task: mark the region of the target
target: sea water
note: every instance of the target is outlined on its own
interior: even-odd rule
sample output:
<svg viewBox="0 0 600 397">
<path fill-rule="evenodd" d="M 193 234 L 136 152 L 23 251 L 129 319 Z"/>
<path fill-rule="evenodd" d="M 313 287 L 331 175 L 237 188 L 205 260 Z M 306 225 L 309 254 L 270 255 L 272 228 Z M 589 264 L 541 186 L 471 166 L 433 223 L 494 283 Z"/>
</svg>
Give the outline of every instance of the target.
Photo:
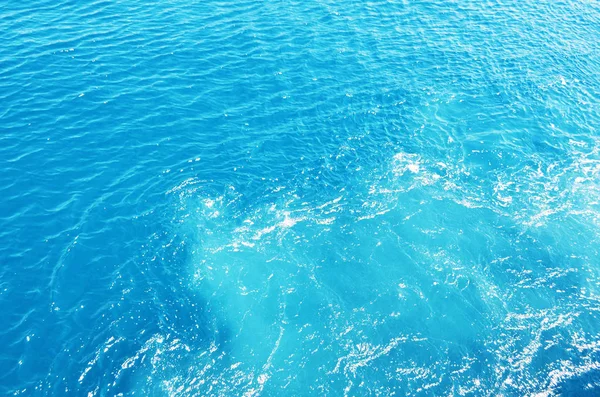
<svg viewBox="0 0 600 397">
<path fill-rule="evenodd" d="M 600 391 L 600 4 L 594 1 L 383 1 L 325 0 L 283 1 L 3 0 L 0 15 L 0 395 L 149 396 L 288 396 L 597 395 Z"/>
</svg>

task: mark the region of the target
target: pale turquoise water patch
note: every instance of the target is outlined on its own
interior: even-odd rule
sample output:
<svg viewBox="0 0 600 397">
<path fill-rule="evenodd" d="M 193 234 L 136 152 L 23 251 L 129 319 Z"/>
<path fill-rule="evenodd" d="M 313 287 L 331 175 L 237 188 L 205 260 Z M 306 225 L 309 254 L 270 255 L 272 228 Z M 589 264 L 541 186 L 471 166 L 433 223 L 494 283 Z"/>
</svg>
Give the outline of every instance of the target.
<svg viewBox="0 0 600 397">
<path fill-rule="evenodd" d="M 127 1 L 13 3 L 0 10 L 0 167 L 0 324 L 0 395 L 43 395 L 268 396 L 281 395 L 596 395 L 600 389 L 600 223 L 599 58 L 600 9 L 595 2 L 355 2 L 351 1 L 259 2 L 172 1 L 155 4 Z"/>
</svg>

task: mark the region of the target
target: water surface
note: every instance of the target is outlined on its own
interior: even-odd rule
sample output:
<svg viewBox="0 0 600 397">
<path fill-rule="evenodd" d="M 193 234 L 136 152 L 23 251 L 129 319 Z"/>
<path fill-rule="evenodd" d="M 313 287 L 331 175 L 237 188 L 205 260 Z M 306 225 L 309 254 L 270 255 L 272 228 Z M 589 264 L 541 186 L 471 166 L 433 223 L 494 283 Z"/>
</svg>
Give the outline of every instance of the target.
<svg viewBox="0 0 600 397">
<path fill-rule="evenodd" d="M 595 1 L 291 1 L 28 1 L 6 1 L 0 10 L 0 346 L 0 395 L 181 396 L 595 395 L 600 392 L 600 6 Z"/>
</svg>

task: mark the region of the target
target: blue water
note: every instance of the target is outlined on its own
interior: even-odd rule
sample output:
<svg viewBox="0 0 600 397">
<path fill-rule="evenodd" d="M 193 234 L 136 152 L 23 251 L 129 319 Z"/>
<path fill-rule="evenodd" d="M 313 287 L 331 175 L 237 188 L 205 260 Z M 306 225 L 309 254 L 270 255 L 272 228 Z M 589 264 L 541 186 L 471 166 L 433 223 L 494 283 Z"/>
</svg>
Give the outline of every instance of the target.
<svg viewBox="0 0 600 397">
<path fill-rule="evenodd" d="M 4 0 L 0 10 L 0 395 L 149 396 L 245 396 L 600 395 L 600 4 L 595 1 L 373 1 L 333 0 L 282 1 Z"/>
</svg>

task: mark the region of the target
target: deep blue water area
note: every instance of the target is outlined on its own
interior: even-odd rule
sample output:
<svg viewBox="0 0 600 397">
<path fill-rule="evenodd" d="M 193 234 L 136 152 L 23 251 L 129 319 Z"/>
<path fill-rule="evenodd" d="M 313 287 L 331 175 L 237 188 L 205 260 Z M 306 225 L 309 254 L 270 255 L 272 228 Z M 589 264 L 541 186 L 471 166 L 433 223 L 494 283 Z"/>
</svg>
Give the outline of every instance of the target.
<svg viewBox="0 0 600 397">
<path fill-rule="evenodd" d="M 0 8 L 0 395 L 40 396 L 521 396 L 600 395 L 600 3 L 592 0 L 404 1 L 307 0 L 303 1 L 2 0 Z"/>
</svg>

